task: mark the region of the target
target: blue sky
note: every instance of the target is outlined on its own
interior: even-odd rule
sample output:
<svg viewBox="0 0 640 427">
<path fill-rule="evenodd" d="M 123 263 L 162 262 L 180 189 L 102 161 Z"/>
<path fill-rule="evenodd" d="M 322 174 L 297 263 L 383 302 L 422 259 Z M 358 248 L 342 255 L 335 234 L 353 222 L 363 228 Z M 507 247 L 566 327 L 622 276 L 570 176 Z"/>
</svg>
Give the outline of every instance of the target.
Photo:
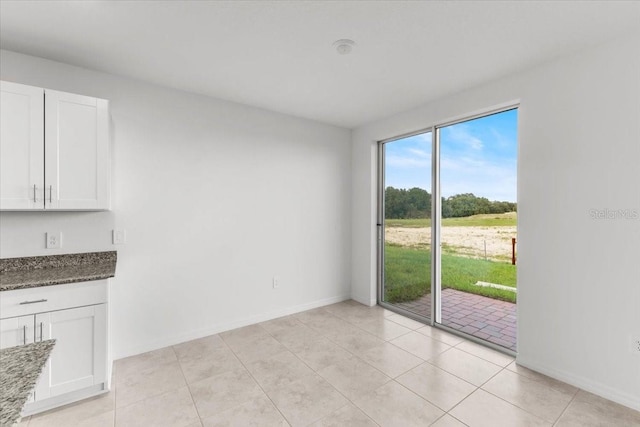
<svg viewBox="0 0 640 427">
<path fill-rule="evenodd" d="M 443 198 L 462 193 L 470 193 L 493 200 L 516 202 L 517 120 L 517 109 L 441 128 L 441 189 Z M 399 188 L 419 187 L 431 192 L 431 132 L 406 138 L 385 144 L 386 157 L 385 162 L 385 185 Z"/>
</svg>

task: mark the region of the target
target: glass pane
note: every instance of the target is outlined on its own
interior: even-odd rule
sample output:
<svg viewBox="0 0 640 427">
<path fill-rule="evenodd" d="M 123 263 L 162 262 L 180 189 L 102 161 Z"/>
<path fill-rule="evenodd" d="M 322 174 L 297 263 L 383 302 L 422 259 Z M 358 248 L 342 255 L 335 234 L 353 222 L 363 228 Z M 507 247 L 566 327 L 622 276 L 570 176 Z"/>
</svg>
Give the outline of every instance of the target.
<svg viewBox="0 0 640 427">
<path fill-rule="evenodd" d="M 516 276 L 515 253 L 517 210 L 516 202 L 517 144 L 517 108 L 438 129 L 440 145 L 440 184 L 442 200 L 441 255 L 441 320 L 442 324 L 516 351 Z"/>
<path fill-rule="evenodd" d="M 384 267 L 382 300 L 418 315 L 429 318 L 431 314 L 431 149 L 432 141 L 431 131 L 386 143 L 384 147 L 384 253 Z"/>
</svg>

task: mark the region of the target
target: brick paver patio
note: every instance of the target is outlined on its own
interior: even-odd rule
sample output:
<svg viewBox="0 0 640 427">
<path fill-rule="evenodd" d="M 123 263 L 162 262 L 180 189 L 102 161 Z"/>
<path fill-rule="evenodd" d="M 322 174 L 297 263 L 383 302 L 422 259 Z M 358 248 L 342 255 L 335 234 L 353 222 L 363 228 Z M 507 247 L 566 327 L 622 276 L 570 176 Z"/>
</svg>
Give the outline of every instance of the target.
<svg viewBox="0 0 640 427">
<path fill-rule="evenodd" d="M 485 340 L 509 349 L 516 351 L 516 304 L 447 288 L 442 291 L 442 324 L 449 327 Z M 399 307 L 417 314 L 430 317 L 431 313 L 431 295 L 427 294 L 419 299 L 409 302 L 394 304 Z"/>
</svg>

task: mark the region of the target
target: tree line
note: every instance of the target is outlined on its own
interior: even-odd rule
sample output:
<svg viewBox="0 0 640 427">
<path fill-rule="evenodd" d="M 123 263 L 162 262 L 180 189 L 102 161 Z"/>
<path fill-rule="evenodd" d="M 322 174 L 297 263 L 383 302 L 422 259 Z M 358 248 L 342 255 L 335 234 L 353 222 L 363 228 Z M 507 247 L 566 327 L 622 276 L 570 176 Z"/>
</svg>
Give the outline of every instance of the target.
<svg viewBox="0 0 640 427">
<path fill-rule="evenodd" d="M 431 218 L 431 194 L 423 189 L 415 187 L 410 189 L 398 189 L 388 186 L 385 190 L 385 217 L 389 219 Z M 442 218 L 459 217 L 465 217 L 478 214 L 496 214 L 516 211 L 517 206 L 515 202 L 499 201 L 491 201 L 484 197 L 478 197 L 471 193 L 466 193 L 442 198 Z"/>
</svg>

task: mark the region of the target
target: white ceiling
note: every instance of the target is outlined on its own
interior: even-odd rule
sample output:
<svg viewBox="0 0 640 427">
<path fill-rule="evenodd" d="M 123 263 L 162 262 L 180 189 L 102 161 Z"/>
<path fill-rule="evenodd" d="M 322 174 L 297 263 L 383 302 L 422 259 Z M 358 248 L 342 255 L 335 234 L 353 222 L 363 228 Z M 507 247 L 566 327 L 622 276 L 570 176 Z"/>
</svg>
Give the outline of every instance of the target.
<svg viewBox="0 0 640 427">
<path fill-rule="evenodd" d="M 640 1 L 499 2 L 483 1 L 229 1 L 2 1 L 0 5 L 0 47 L 80 66 L 144 80 L 162 85 L 351 128 L 367 122 L 412 108 L 429 101 L 535 65 L 640 28 Z M 357 43 L 351 55 L 338 55 L 331 43 L 341 38 L 353 39 Z"/>
</svg>

